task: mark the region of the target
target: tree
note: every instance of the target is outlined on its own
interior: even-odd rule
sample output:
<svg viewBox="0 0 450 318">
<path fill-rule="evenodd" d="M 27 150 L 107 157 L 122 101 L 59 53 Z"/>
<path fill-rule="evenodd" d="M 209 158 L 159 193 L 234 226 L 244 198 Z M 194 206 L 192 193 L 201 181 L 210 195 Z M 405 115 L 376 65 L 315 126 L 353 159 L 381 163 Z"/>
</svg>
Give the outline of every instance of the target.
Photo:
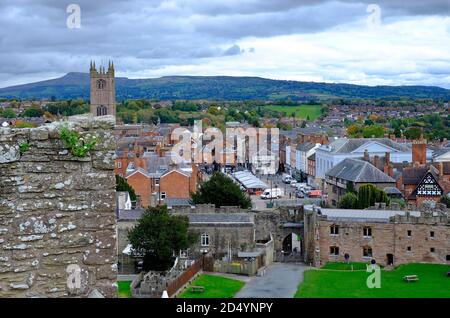
<svg viewBox="0 0 450 318">
<path fill-rule="evenodd" d="M 377 202 L 383 202 L 387 204 L 388 206 L 389 202 L 389 199 L 384 191 L 380 190 L 375 186 L 372 184 L 365 184 L 360 187 L 358 191 L 358 199 L 357 204 L 358 208 L 364 209 L 368 207 L 372 206 Z"/>
<path fill-rule="evenodd" d="M 449 195 L 445 195 L 441 197 L 440 203 L 445 204 L 447 208 L 450 208 L 450 199 Z"/>
<path fill-rule="evenodd" d="M 45 111 L 40 108 L 36 107 L 31 107 L 27 109 L 26 109 L 23 114 L 23 117 L 39 117 L 43 116 L 44 112 Z"/>
<path fill-rule="evenodd" d="M 203 204 L 208 203 L 215 204 L 216 207 L 225 206 L 237 206 L 246 209 L 251 207 L 251 200 L 232 179 L 219 172 L 215 172 L 209 180 L 201 184 L 199 189 L 196 193 L 191 193 L 191 201 L 195 204 Z"/>
<path fill-rule="evenodd" d="M 134 190 L 128 183 L 126 179 L 118 175 L 116 175 L 116 191 L 123 191 L 128 192 L 132 201 L 136 201 L 136 197 L 137 198 Z"/>
<path fill-rule="evenodd" d="M 354 193 L 350 192 L 348 192 L 342 197 L 338 204 L 338 207 L 342 209 L 350 209 L 357 208 L 357 202 L 358 198 L 357 197 Z"/>
<path fill-rule="evenodd" d="M 373 137 L 380 138 L 384 136 L 384 127 L 383 127 L 379 125 L 371 125 L 363 128 L 363 137 L 365 138 L 369 138 Z"/>
<path fill-rule="evenodd" d="M 171 268 L 175 259 L 173 255 L 182 250 L 187 249 L 195 243 L 196 239 L 196 235 L 189 231 L 189 220 L 187 216 L 175 215 L 168 214 L 167 205 L 155 207 L 149 207 L 138 221 L 137 225 L 132 228 L 128 234 L 128 238 L 134 250 L 144 255 L 144 260 L 143 269 L 146 271 L 154 270 L 155 271 L 165 271 Z"/>
<path fill-rule="evenodd" d="M 6 108 L 3 112 L 3 117 L 8 118 L 16 118 L 17 116 L 15 112 L 10 108 Z"/>
<path fill-rule="evenodd" d="M 360 137 L 362 131 L 360 126 L 356 124 L 352 124 L 347 127 L 347 134 L 351 137 Z"/>
</svg>

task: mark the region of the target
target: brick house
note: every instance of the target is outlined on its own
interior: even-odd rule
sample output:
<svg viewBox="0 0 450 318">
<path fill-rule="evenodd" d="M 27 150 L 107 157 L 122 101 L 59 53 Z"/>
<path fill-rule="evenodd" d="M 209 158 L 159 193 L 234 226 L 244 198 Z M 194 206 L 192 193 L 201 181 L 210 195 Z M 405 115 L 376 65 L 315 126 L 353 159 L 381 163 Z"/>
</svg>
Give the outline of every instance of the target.
<svg viewBox="0 0 450 318">
<path fill-rule="evenodd" d="M 129 165 L 126 171 L 126 178 L 131 187 L 134 189 L 139 198 L 140 204 L 142 207 L 164 204 L 166 199 L 188 199 L 190 196 L 190 192 L 196 192 L 198 181 L 200 177 L 200 172 L 195 164 L 184 163 L 174 164 L 170 154 L 159 156 L 156 154 L 146 154 L 138 161 L 143 163 L 141 166 Z"/>
</svg>

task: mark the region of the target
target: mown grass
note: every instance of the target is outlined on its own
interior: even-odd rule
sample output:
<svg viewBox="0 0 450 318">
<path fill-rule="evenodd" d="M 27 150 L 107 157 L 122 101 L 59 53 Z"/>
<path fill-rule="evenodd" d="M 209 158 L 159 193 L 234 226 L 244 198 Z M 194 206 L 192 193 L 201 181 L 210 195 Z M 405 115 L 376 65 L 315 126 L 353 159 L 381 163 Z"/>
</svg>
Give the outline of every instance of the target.
<svg viewBox="0 0 450 318">
<path fill-rule="evenodd" d="M 241 281 L 223 277 L 211 275 L 202 274 L 195 279 L 179 296 L 181 298 L 233 298 L 236 293 L 246 284 Z M 201 286 L 205 287 L 205 291 L 201 293 L 196 292 L 192 293 L 190 286 Z"/>
<path fill-rule="evenodd" d="M 131 281 L 119 281 L 117 282 L 118 286 L 118 297 L 121 298 L 130 298 L 132 297 L 130 287 Z"/>
<path fill-rule="evenodd" d="M 286 113 L 287 117 L 291 117 L 294 112 L 296 118 L 300 118 L 307 119 L 308 115 L 310 120 L 314 120 L 318 118 L 321 114 L 322 105 L 300 105 L 296 106 L 274 105 L 270 105 L 266 107 L 268 108 L 275 111 L 284 112 Z"/>
<path fill-rule="evenodd" d="M 304 281 L 299 286 L 295 297 L 302 298 L 343 298 L 347 297 L 354 298 L 450 298 L 450 278 L 445 275 L 450 269 L 450 265 L 428 264 L 405 264 L 391 271 L 381 270 L 381 288 L 368 288 L 366 282 L 368 277 L 372 274 L 365 271 L 336 270 L 324 269 L 317 270 L 313 269 L 305 271 L 304 276 Z M 418 275 L 420 281 L 414 282 L 404 282 L 403 277 L 407 275 Z M 336 265 L 328 265 L 328 267 L 332 267 Z"/>
</svg>

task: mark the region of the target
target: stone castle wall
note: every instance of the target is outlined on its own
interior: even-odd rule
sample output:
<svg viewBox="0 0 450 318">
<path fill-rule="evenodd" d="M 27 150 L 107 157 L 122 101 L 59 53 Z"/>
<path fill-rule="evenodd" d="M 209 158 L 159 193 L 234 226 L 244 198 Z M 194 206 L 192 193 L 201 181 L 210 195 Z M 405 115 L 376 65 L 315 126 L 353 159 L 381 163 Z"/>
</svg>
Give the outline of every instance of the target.
<svg viewBox="0 0 450 318">
<path fill-rule="evenodd" d="M 34 129 L 20 129 L 0 128 L 0 297 L 85 297 L 100 293 L 106 297 L 116 297 L 116 238 L 114 162 L 115 140 L 112 132 L 114 125 L 114 117 L 107 116 L 98 118 L 84 117 L 72 117 L 68 123 L 54 123 Z M 85 157 L 75 157 L 68 151 L 60 137 L 60 128 L 65 124 L 72 130 L 80 131 L 82 136 L 95 135 L 98 141 L 93 151 Z"/>
<path fill-rule="evenodd" d="M 349 253 L 350 261 L 365 262 L 371 261 L 372 257 L 363 257 L 363 247 L 372 247 L 373 258 L 383 266 L 388 265 L 388 253 L 393 256 L 394 266 L 406 263 L 433 263 L 450 264 L 450 219 L 445 215 L 436 217 L 431 215 L 418 217 L 406 216 L 396 216 L 389 222 L 362 222 L 336 221 L 319 218 L 316 223 L 315 234 L 318 239 L 315 246 L 320 255 L 315 254 L 315 265 L 320 266 L 330 261 L 344 261 L 344 255 Z M 339 256 L 330 255 L 330 246 L 339 246 Z M 337 225 L 339 229 L 339 235 L 330 234 L 331 225 Z M 372 233 L 371 237 L 364 237 L 363 232 L 364 227 L 370 227 Z"/>
</svg>

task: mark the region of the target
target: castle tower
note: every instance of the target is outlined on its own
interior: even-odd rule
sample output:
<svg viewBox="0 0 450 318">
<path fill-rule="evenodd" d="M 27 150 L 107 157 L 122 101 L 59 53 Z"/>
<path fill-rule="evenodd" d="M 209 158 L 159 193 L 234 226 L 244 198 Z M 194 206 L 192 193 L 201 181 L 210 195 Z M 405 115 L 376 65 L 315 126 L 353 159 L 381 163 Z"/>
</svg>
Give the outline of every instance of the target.
<svg viewBox="0 0 450 318">
<path fill-rule="evenodd" d="M 90 67 L 90 111 L 93 116 L 116 115 L 115 83 L 114 65 L 112 61 L 108 63 L 108 70 L 106 71 L 104 67 L 100 66 L 98 72 L 96 68 L 95 62 L 91 62 Z"/>
</svg>

